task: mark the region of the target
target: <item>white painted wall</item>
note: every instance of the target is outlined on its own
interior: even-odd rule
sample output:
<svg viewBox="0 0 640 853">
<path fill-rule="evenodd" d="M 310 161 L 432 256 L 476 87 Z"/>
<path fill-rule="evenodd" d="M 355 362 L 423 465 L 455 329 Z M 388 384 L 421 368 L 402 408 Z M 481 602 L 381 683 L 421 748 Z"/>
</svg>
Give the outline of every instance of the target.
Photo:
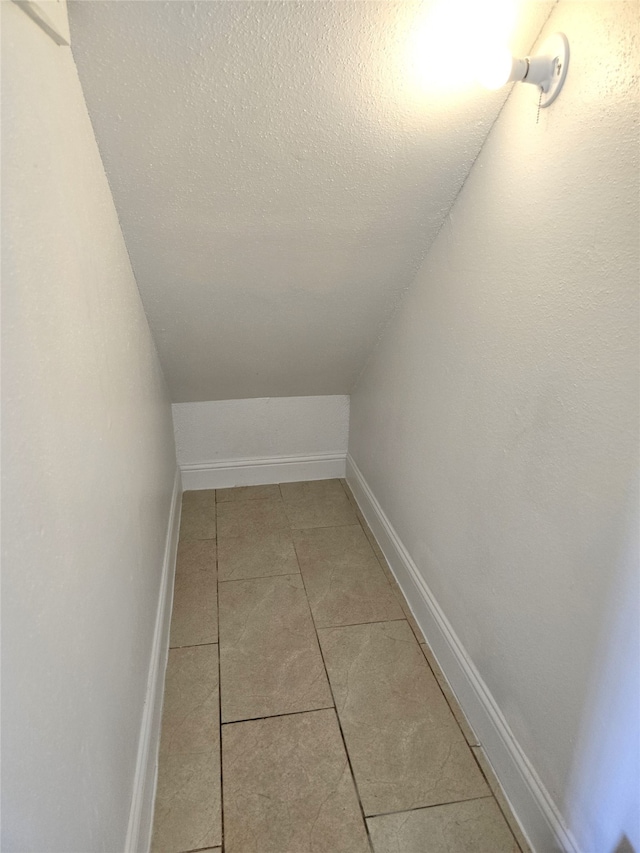
<svg viewBox="0 0 640 853">
<path fill-rule="evenodd" d="M 610 637 L 610 603 L 618 601 L 619 566 L 628 540 L 628 504 L 634 506 L 632 536 L 637 538 L 638 425 L 638 166 L 638 3 L 560 2 L 552 15 L 545 32 L 565 31 L 571 43 L 571 65 L 563 93 L 536 125 L 536 92 L 527 86 L 515 87 L 413 285 L 386 330 L 351 398 L 350 453 L 463 645 L 525 753 L 586 852 L 607 853 L 601 839 L 613 830 L 595 783 L 581 786 L 579 806 L 574 808 L 575 767 L 582 759 L 577 735 L 592 723 L 594 667 Z M 637 715 L 627 747 L 638 758 Z M 624 797 L 640 802 L 634 785 L 619 786 Z M 619 680 L 638 670 L 638 659 L 615 674 Z"/>
<path fill-rule="evenodd" d="M 124 850 L 127 830 L 176 463 L 168 396 L 125 247 L 69 47 L 58 47 L 16 4 L 2 2 L 2 250 L 3 272 L 2 327 L 3 372 L 2 437 L 2 850 L 72 853 Z"/>
<path fill-rule="evenodd" d="M 172 404 L 178 461 L 183 473 L 184 488 L 207 488 L 343 476 L 349 429 L 349 396 L 317 396 L 313 397 L 267 398 Z"/>
</svg>

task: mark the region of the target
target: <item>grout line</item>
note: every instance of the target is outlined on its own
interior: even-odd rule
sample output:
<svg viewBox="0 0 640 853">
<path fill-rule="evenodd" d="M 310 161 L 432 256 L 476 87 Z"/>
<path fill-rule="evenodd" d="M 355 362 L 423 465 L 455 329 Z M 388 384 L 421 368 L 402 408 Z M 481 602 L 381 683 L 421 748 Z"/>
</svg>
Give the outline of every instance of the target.
<svg viewBox="0 0 640 853">
<path fill-rule="evenodd" d="M 441 803 L 435 803 L 424 806 L 420 806 L 394 811 L 367 815 L 368 819 L 399 814 L 404 814 L 409 812 L 422 811 L 428 809 L 452 805 L 486 799 L 495 799 L 492 794 L 477 797 L 466 798 L 459 800 L 454 800 Z"/>
<path fill-rule="evenodd" d="M 510 815 L 506 811 L 502 806 L 494 791 L 491 781 L 479 761 L 475 751 L 477 749 L 484 749 L 481 745 L 471 749 L 475 761 L 481 774 L 485 780 L 491 792 L 491 794 L 511 833 L 518 849 L 522 852 L 522 848 L 511 825 L 513 819 L 519 825 L 517 820 L 511 809 L 509 808 Z M 508 805 L 508 801 L 500 783 L 494 773 L 495 780 L 498 786 L 500 792 L 506 804 Z M 485 760 L 487 760 L 485 753 Z"/>
<path fill-rule="evenodd" d="M 343 745 L 347 762 L 353 783 L 364 826 L 368 844 L 371 851 L 373 851 L 373 843 L 371 839 L 362 801 L 347 745 L 338 711 L 336 702 L 324 655 L 310 605 L 303 574 L 301 573 L 303 587 L 311 615 L 317 642 L 334 706 L 335 715 Z M 299 565 L 299 560 L 296 547 L 294 541 L 294 548 Z"/>
<path fill-rule="evenodd" d="M 281 491 L 280 493 L 280 498 L 276 497 L 253 497 L 233 499 L 223 500 L 218 500 L 216 493 L 215 506 L 232 503 L 234 504 L 252 502 L 256 501 L 277 500 L 282 499 Z M 267 486 L 276 485 L 280 491 L 279 484 L 258 484 L 261 486 Z M 229 488 L 252 488 L 255 486 L 237 486 Z M 217 489 L 216 492 L 221 489 Z"/>
<path fill-rule="evenodd" d="M 224 795 L 223 772 L 222 739 L 222 686 L 221 669 L 220 638 L 220 607 L 218 557 L 218 548 L 216 548 L 216 598 L 217 618 L 218 646 L 218 677 L 219 733 L 219 762 L 220 784 L 220 806 L 221 836 L 220 851 L 224 853 L 225 847 L 224 818 Z M 216 535 L 217 533 L 217 506 L 216 508 Z"/>
<path fill-rule="evenodd" d="M 274 574 L 257 576 L 253 576 L 244 578 L 229 578 L 222 580 L 218 580 L 218 584 L 223 583 L 241 582 L 251 580 L 263 580 L 275 577 L 284 577 L 302 574 L 299 570 L 298 572 L 285 572 Z"/>
<path fill-rule="evenodd" d="M 456 699 L 451 688 L 449 688 L 458 708 L 454 708 L 445 691 L 437 675 L 423 649 L 421 647 L 421 651 L 447 705 L 458 727 L 462 734 L 467 747 L 473 752 L 474 747 L 482 747 L 482 744 L 479 742 L 473 745 L 468 742 L 467 736 L 459 722 L 457 715 L 460 714 L 464 719 L 472 734 L 475 734 L 463 711 Z M 432 655 L 433 653 L 425 638 L 425 642 L 419 642 L 419 646 L 426 645 L 429 649 Z"/>
<path fill-rule="evenodd" d="M 269 497 L 247 498 L 236 500 L 216 501 L 215 507 L 227 504 L 244 504 L 249 503 L 272 502 L 281 500 L 281 497 L 273 496 Z M 262 484 L 265 485 L 279 485 L 277 484 Z M 241 486 L 239 487 L 232 487 L 235 488 L 246 488 Z"/>
<path fill-rule="evenodd" d="M 294 533 L 299 532 L 301 533 L 309 531 L 359 526 L 362 527 L 359 521 L 342 524 L 337 524 L 321 525 L 305 527 L 293 527 L 287 518 L 288 527 L 278 528 L 268 532 L 285 532 Z M 238 534 L 231 536 L 223 536 L 222 539 L 239 539 L 244 538 L 246 534 Z M 186 541 L 218 541 L 214 538 L 210 540 L 203 539 L 197 540 L 183 540 Z"/>
<path fill-rule="evenodd" d="M 345 487 L 345 485 L 342 481 L 343 478 L 337 478 L 338 481 L 345 495 L 349 501 L 350 504 L 351 502 L 349 495 Z"/>
<path fill-rule="evenodd" d="M 213 847 L 201 848 L 194 848 L 190 850 L 180 851 L 180 853 L 202 853 L 202 851 L 216 851 L 222 849 L 218 844 Z"/>
<path fill-rule="evenodd" d="M 352 627 L 359 627 L 360 625 L 383 624 L 403 621 L 407 623 L 407 618 L 403 617 L 402 618 L 392 619 L 386 619 L 372 620 L 364 622 L 351 623 L 345 624 L 316 626 L 317 630 L 331 630 Z"/>
<path fill-rule="evenodd" d="M 361 525 L 357 519 L 355 523 L 351 522 L 343 524 L 322 525 L 309 527 L 303 527 L 291 528 L 291 533 L 304 533 L 309 531 L 339 528 L 341 529 L 349 527 L 360 527 Z"/>
<path fill-rule="evenodd" d="M 201 537 L 183 538 L 179 539 L 179 543 L 177 544 L 182 544 L 194 542 L 216 541 L 218 537 L 215 536 L 211 537 Z M 217 518 L 216 523 L 217 525 Z"/>
<path fill-rule="evenodd" d="M 218 640 L 212 641 L 201 643 L 195 643 L 173 646 L 169 647 L 170 651 L 175 649 L 179 649 L 197 647 L 213 645 L 218 645 Z"/>
<path fill-rule="evenodd" d="M 335 710 L 334 705 L 320 707 L 319 708 L 315 708 L 269 715 L 231 720 L 222 722 L 221 725 L 225 726 L 232 725 L 239 723 L 258 721 L 304 714 L 313 713 L 318 711 L 331 710 Z"/>
<path fill-rule="evenodd" d="M 290 526 L 290 530 L 293 532 L 302 532 L 312 530 L 327 529 L 348 527 L 361 526 L 357 519 L 355 523 L 351 522 L 343 524 L 319 525 L 315 526 L 303 527 L 296 527 Z"/>
</svg>

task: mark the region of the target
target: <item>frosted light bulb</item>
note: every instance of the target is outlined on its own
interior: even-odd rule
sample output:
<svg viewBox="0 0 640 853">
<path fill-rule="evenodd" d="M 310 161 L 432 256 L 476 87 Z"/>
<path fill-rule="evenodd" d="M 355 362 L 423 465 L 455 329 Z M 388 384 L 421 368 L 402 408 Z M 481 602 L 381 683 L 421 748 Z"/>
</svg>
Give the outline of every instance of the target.
<svg viewBox="0 0 640 853">
<path fill-rule="evenodd" d="M 478 61 L 478 69 L 476 75 L 479 82 L 488 89 L 497 89 L 501 87 L 512 80 L 521 78 L 513 75 L 518 69 L 516 67 L 520 61 L 514 59 L 507 48 L 505 47 L 487 51 Z"/>
<path fill-rule="evenodd" d="M 476 79 L 487 88 L 496 89 L 510 82 L 522 81 L 540 87 L 540 107 L 547 107 L 557 98 L 566 77 L 569 60 L 569 44 L 565 35 L 558 32 L 547 39 L 538 54 L 521 59 L 513 57 L 505 47 L 495 47 L 487 49 L 478 58 L 476 64 Z"/>
</svg>

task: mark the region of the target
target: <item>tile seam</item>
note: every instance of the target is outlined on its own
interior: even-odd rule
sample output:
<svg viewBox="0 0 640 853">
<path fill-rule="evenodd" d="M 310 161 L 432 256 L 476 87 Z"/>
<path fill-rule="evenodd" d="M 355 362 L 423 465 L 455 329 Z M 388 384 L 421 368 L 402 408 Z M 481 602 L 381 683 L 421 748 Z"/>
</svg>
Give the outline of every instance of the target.
<svg viewBox="0 0 640 853">
<path fill-rule="evenodd" d="M 435 808 L 469 802 L 474 802 L 480 800 L 495 800 L 495 797 L 490 793 L 482 796 L 466 798 L 458 800 L 451 800 L 444 802 L 420 806 L 415 806 L 410 808 L 366 815 L 367 819 L 403 814 Z"/>
<path fill-rule="evenodd" d="M 470 747 L 475 761 L 489 788 L 492 796 L 497 806 L 507 825 L 517 847 L 522 852 L 522 848 L 511 825 L 512 821 L 518 822 L 512 813 L 507 814 L 506 810 L 502 806 L 496 794 L 489 778 L 478 758 L 476 754 L 476 749 L 483 750 L 483 746 L 479 745 L 475 747 Z M 508 802 L 497 777 L 495 777 L 496 783 L 503 798 Z"/>
<path fill-rule="evenodd" d="M 371 853 L 375 853 L 367 822 L 362 800 L 353 768 L 350 754 L 348 749 L 333 690 L 319 637 L 318 630 L 313 619 L 313 615 L 309 601 L 304 578 L 301 571 L 303 587 L 311 615 L 317 642 L 321 657 L 334 707 L 335 716 L 346 757 L 347 763 L 352 780 L 365 830 L 368 845 Z M 294 549 L 300 566 L 300 562 L 295 541 L 294 542 Z"/>
<path fill-rule="evenodd" d="M 252 580 L 266 580 L 275 577 L 286 577 L 301 574 L 300 570 L 297 572 L 284 572 L 275 574 L 254 576 L 242 578 L 236 578 L 218 579 L 218 585 L 221 583 L 234 583 Z"/>
<path fill-rule="evenodd" d="M 407 622 L 406 618 L 389 619 L 371 620 L 363 622 L 350 623 L 346 624 L 326 625 L 317 625 L 317 630 L 321 631 L 326 630 L 331 630 L 343 628 L 358 627 L 362 625 L 383 624 L 399 622 Z"/>
<path fill-rule="evenodd" d="M 318 708 L 314 708 L 297 711 L 285 712 L 277 714 L 255 717 L 244 718 L 236 720 L 230 720 L 222 722 L 220 726 L 227 726 L 251 722 L 257 722 L 285 717 L 316 713 L 322 711 L 336 710 L 333 705 L 329 705 Z"/>
<path fill-rule="evenodd" d="M 220 642 L 220 622 L 219 567 L 218 565 L 219 555 L 217 546 L 215 558 L 216 564 L 216 605 L 217 615 L 218 653 L 217 657 L 218 661 L 218 703 L 219 719 L 218 723 L 219 745 L 219 767 L 220 789 L 220 817 L 221 829 L 220 833 L 221 837 L 220 849 L 221 853 L 225 853 L 224 809 L 224 791 L 222 743 L 222 688 L 221 665 Z M 216 493 L 216 515 L 215 519 L 216 533 L 216 543 L 217 541 L 217 521 L 218 517 L 217 508 L 217 491 Z"/>
<path fill-rule="evenodd" d="M 463 711 L 457 702 L 455 709 L 442 686 L 441 681 L 424 651 L 425 650 L 421 648 L 424 657 L 437 683 L 441 693 L 454 718 L 457 725 L 460 730 L 469 749 L 473 752 L 472 749 L 483 746 L 479 743 L 470 744 L 468 738 L 458 719 L 458 715 L 462 715 L 466 719 Z M 431 654 L 434 654 L 426 641 L 418 644 L 422 647 L 424 645 L 428 647 Z M 473 733 L 470 725 L 467 721 L 470 731 Z M 478 762 L 474 753 L 474 759 Z"/>
</svg>

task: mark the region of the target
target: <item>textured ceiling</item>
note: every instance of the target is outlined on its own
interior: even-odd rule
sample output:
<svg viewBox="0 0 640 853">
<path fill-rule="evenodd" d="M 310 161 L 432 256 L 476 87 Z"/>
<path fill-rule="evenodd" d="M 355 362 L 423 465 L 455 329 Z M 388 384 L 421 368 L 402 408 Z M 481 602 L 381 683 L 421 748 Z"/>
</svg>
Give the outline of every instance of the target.
<svg viewBox="0 0 640 853">
<path fill-rule="evenodd" d="M 73 52 L 136 277 L 174 401 L 349 393 L 399 295 L 410 283 L 479 150 L 506 94 L 469 90 L 449 95 L 416 87 L 406 64 L 407 46 L 426 6 L 415 2 L 196 2 L 140 2 L 98 0 L 70 3 Z M 514 46 L 526 53 L 548 12 L 547 4 L 531 3 L 521 16 Z"/>
</svg>

